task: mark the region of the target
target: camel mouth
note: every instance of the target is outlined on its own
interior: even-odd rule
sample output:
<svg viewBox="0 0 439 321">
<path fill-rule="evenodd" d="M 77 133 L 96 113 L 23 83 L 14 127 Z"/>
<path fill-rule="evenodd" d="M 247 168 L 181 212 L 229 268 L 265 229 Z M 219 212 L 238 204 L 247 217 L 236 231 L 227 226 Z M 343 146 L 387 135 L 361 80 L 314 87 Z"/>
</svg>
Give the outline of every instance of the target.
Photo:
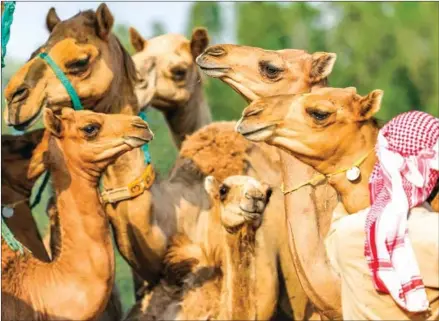
<svg viewBox="0 0 439 321">
<path fill-rule="evenodd" d="M 233 90 L 246 100 L 246 102 L 250 104 L 253 101 L 259 98 L 261 98 L 251 90 L 243 85 L 235 81 L 229 77 L 224 77 L 226 78 L 222 79 L 226 84 L 230 86 Z"/>
<path fill-rule="evenodd" d="M 217 65 L 211 62 L 207 62 L 203 55 L 201 55 L 196 58 L 196 63 L 199 67 L 206 75 L 210 77 L 217 78 L 224 76 L 231 68 L 227 66 L 223 66 Z"/>
<path fill-rule="evenodd" d="M 36 113 L 27 120 L 18 124 L 13 124 L 9 123 L 6 125 L 13 127 L 15 130 L 20 131 L 24 131 L 30 128 L 41 118 L 43 113 L 42 114 L 43 109 L 47 107 L 47 99 L 44 99 Z"/>
<path fill-rule="evenodd" d="M 149 137 L 131 136 L 125 136 L 123 137 L 124 141 L 124 143 L 128 145 L 133 148 L 137 148 L 142 146 L 148 143 L 153 140 L 154 136 L 152 133 Z"/>
<path fill-rule="evenodd" d="M 276 127 L 276 125 L 266 125 L 255 128 L 253 127 L 246 127 L 241 121 L 238 125 L 237 123 L 236 131 L 242 135 L 247 139 L 251 141 L 259 142 L 261 141 L 265 141 L 272 136 Z"/>
<path fill-rule="evenodd" d="M 248 219 L 253 220 L 260 218 L 262 214 L 263 210 L 261 211 L 256 211 L 255 209 L 251 210 L 247 209 L 240 205 L 239 208 L 242 212 L 241 215 Z M 264 207 L 265 209 L 265 206 Z"/>
<path fill-rule="evenodd" d="M 199 64 L 200 69 L 208 76 L 214 78 L 219 78 L 225 76 L 230 69 L 229 67 L 208 67 L 200 66 Z"/>
</svg>

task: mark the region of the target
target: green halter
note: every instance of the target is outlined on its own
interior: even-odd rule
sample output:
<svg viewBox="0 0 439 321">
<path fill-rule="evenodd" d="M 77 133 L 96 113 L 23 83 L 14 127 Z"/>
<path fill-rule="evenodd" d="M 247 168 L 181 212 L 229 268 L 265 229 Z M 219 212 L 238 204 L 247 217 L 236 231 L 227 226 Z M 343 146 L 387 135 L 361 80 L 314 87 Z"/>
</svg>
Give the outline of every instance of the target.
<svg viewBox="0 0 439 321">
<path fill-rule="evenodd" d="M 81 103 L 80 99 L 72 85 L 68 79 L 65 74 L 52 59 L 47 53 L 44 52 L 37 55 L 41 58 L 46 61 L 46 63 L 50 66 L 57 77 L 63 85 L 67 91 L 70 97 L 73 104 L 73 108 L 76 110 L 83 110 L 83 107 Z"/>
<path fill-rule="evenodd" d="M 14 10 L 15 10 L 15 1 L 13 2 L 4 2 L 4 13 L 2 14 L 1 21 L 2 30 L 1 33 L 1 69 L 5 66 L 4 60 L 6 53 L 6 47 L 10 37 L 10 27 L 12 23 Z M 1 227 L 1 235 L 9 247 L 14 251 L 18 251 L 22 254 L 24 251 L 22 244 L 16 239 L 6 224 L 3 217 L 3 212 L 4 208 L 2 208 Z"/>
</svg>

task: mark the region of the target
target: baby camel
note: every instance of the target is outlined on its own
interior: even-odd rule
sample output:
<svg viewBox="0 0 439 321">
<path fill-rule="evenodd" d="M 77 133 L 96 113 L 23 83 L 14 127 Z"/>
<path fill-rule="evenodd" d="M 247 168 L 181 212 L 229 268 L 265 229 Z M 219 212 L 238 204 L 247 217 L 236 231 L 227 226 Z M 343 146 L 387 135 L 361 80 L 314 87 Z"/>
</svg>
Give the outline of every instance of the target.
<svg viewBox="0 0 439 321">
<path fill-rule="evenodd" d="M 258 320 L 255 285 L 256 281 L 255 259 L 261 246 L 263 246 L 262 234 L 256 232 L 262 222 L 262 215 L 271 195 L 271 189 L 267 184 L 261 183 L 249 176 L 230 176 L 220 183 L 210 175 L 205 181 L 205 187 L 209 194 L 212 202 L 210 212 L 207 218 L 204 241 L 198 244 L 192 243 L 186 235 L 178 234 L 174 237 L 165 257 L 165 280 L 132 309 L 126 320 L 135 321 L 156 319 L 165 320 L 206 320 L 210 319 L 227 320 Z"/>
<path fill-rule="evenodd" d="M 154 137 L 146 122 L 137 117 L 118 115 L 105 115 L 87 111 L 75 112 L 69 108 L 64 108 L 59 117 L 47 108 L 44 113 L 46 131 L 44 138 L 48 150 L 44 156 L 44 165 L 38 164 L 28 170 L 36 176 L 46 167 L 50 170 L 57 198 L 58 220 L 56 224 L 59 231 L 57 250 L 53 254 L 53 261 L 49 263 L 39 261 L 28 252 L 8 262 L 2 272 L 2 320 L 86 320 L 95 319 L 104 309 L 109 298 L 114 279 L 114 256 L 108 219 L 101 205 L 98 190 L 99 178 L 107 166 L 127 151 L 137 148 L 150 141 Z"/>
<path fill-rule="evenodd" d="M 362 211 L 370 206 L 370 199 L 368 181 L 377 160 L 374 150 L 379 132 L 379 126 L 373 117 L 380 108 L 383 91 L 375 90 L 363 97 L 357 94 L 354 87 L 344 89 L 332 88 L 315 89 L 310 94 L 277 96 L 264 98 L 256 100 L 243 111 L 243 115 L 236 130 L 252 141 L 263 141 L 287 151 L 322 174 L 313 184 L 326 178 L 338 193 L 341 201 L 335 213 L 332 229 L 327 239 L 326 248 L 331 262 L 342 278 L 342 292 L 350 294 L 342 296 L 344 319 L 383 320 L 388 319 L 409 320 L 417 319 L 410 313 L 398 308 L 390 295 L 378 294 L 373 285 L 364 252 L 366 211 Z M 428 316 L 416 316 L 420 319 L 437 320 L 439 313 L 439 285 L 438 281 L 439 261 L 438 233 L 439 215 L 422 207 L 412 209 L 408 222 L 408 232 L 425 286 L 432 313 Z M 311 180 L 297 186 L 287 186 L 284 193 L 292 193 L 307 184 L 311 184 Z M 358 213 L 344 217 L 338 221 L 339 215 L 349 213 Z M 323 299 L 329 300 L 328 295 L 323 293 Z M 356 169 L 346 171 L 356 165 Z M 319 237 L 309 234 L 310 238 Z"/>
</svg>

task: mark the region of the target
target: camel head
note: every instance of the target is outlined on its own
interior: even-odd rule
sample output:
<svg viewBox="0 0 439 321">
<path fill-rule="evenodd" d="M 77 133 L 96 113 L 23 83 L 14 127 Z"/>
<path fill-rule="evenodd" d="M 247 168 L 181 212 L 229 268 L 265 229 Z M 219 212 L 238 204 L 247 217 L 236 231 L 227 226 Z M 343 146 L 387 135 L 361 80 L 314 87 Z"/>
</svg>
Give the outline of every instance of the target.
<svg viewBox="0 0 439 321">
<path fill-rule="evenodd" d="M 205 180 L 205 188 L 213 201 L 219 203 L 220 211 L 220 219 L 223 226 L 228 230 L 236 228 L 246 224 L 258 228 L 262 222 L 262 215 L 268 203 L 272 193 L 272 189 L 266 184 L 262 183 L 251 177 L 247 176 L 230 176 L 221 183 L 212 176 L 208 176 Z"/>
<path fill-rule="evenodd" d="M 147 143 L 153 139 L 153 134 L 149 128 L 148 124 L 139 117 L 135 116 L 119 114 L 105 114 L 88 111 L 75 111 L 70 108 L 63 108 L 58 116 L 50 109 L 44 109 L 44 121 L 46 129 L 47 147 L 50 153 L 45 159 L 46 164 L 55 168 L 61 164 L 67 167 L 74 167 L 73 171 L 77 174 L 86 176 L 97 183 L 100 176 L 107 166 L 113 162 L 124 153 Z"/>
<path fill-rule="evenodd" d="M 336 53 L 318 52 L 310 54 L 305 51 L 292 49 L 278 50 L 265 50 L 261 48 L 228 44 L 221 44 L 208 47 L 196 60 L 201 70 L 209 76 L 220 79 L 231 87 L 249 102 L 261 97 L 309 92 L 313 87 L 326 86 L 327 78 L 332 71 L 336 58 Z"/>
<path fill-rule="evenodd" d="M 250 140 L 257 142 L 263 141 L 287 151 L 294 156 L 325 174 L 325 165 L 329 165 L 328 170 L 334 170 L 330 165 L 340 164 L 340 160 L 346 156 L 356 155 L 361 146 L 363 126 L 369 124 L 376 124 L 372 117 L 380 108 L 383 91 L 375 90 L 363 97 L 358 95 L 354 87 L 342 88 L 318 88 L 307 94 L 277 96 L 261 98 L 253 102 L 243 111 L 241 119 L 237 123 L 236 130 Z"/>
<path fill-rule="evenodd" d="M 63 21 L 59 18 L 54 8 L 50 9 L 47 15 L 46 24 L 50 34 L 48 40 L 32 54 L 28 62 L 17 71 L 10 80 L 4 91 L 7 104 L 4 116 L 6 124 L 20 130 L 24 130 L 35 123 L 45 108 L 72 106 L 71 99 L 67 91 L 46 61 L 39 57 L 39 53 L 45 52 L 65 74 L 80 98 L 84 108 L 100 112 L 107 112 L 115 96 L 119 98 L 122 85 L 126 83 L 134 85 L 137 80 L 134 63 L 119 41 L 111 32 L 114 19 L 106 4 L 101 4 L 96 11 L 90 10 L 85 11 Z"/>
<path fill-rule="evenodd" d="M 209 41 L 206 29 L 202 28 L 197 28 L 193 31 L 191 41 L 178 34 L 167 34 L 158 36 L 148 40 L 144 39 L 134 28 L 130 28 L 130 40 L 136 52 L 132 57 L 142 80 L 136 90 L 140 107 L 143 107 L 150 102 L 144 98 L 150 96 L 142 92 L 150 90 L 150 85 L 145 85 L 146 79 L 151 79 L 151 73 L 155 71 L 155 93 L 152 101 L 152 105 L 160 110 L 165 111 L 172 107 L 183 105 L 188 101 L 196 85 L 200 80 L 200 76 L 195 61 L 196 57 L 207 47 Z M 150 68 L 154 61 L 155 69 Z"/>
<path fill-rule="evenodd" d="M 30 193 L 35 181 L 26 178 L 26 172 L 30 166 L 32 154 L 37 148 L 43 136 L 44 129 L 38 129 L 22 134 L 24 135 L 2 135 L 1 140 L 2 151 L 1 155 L 2 180 L 8 181 L 11 184 L 16 188 Z M 37 178 L 38 174 L 34 177 Z"/>
</svg>

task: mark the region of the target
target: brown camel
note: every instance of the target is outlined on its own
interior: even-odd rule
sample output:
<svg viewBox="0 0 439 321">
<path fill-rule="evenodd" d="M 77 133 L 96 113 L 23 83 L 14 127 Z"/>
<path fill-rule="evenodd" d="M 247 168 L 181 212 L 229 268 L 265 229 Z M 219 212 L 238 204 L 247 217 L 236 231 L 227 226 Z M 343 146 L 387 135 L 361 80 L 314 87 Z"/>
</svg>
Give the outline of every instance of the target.
<svg viewBox="0 0 439 321">
<path fill-rule="evenodd" d="M 98 114 L 88 111 L 75 112 L 69 108 L 62 109 L 61 116 L 57 116 L 49 109 L 44 110 L 44 118 L 48 150 L 43 157 L 45 165 L 51 173 L 57 201 L 59 240 L 52 262 L 48 263 L 41 262 L 28 252 L 11 260 L 2 272 L 2 320 L 60 320 L 87 320 L 94 319 L 102 313 L 109 299 L 114 279 L 114 257 L 108 220 L 101 204 L 98 190 L 99 178 L 106 167 L 125 152 L 141 146 L 151 140 L 153 136 L 146 122 L 135 116 L 111 115 Z"/>
<path fill-rule="evenodd" d="M 383 91 L 376 90 L 363 97 L 357 94 L 355 88 L 350 87 L 345 89 L 327 88 L 313 90 L 310 94 L 277 96 L 258 99 L 245 109 L 237 130 L 251 141 L 263 141 L 286 151 L 311 166 L 324 175 L 310 184 L 317 184 L 326 177 L 328 181 L 336 190 L 347 213 L 355 213 L 370 206 L 368 179 L 377 160 L 375 153 L 371 152 L 376 143 L 379 129 L 378 122 L 372 117 L 380 108 Z M 361 258 L 355 266 L 356 279 L 363 288 L 362 300 L 368 300 L 372 292 L 379 307 L 373 310 L 374 319 L 387 319 L 391 317 L 398 319 L 413 319 L 414 315 L 410 315 L 399 309 L 395 309 L 395 304 L 391 296 L 377 295 L 369 278 L 367 283 L 360 281 L 369 276 L 367 265 L 363 253 L 364 238 L 359 238 L 359 244 L 350 244 L 360 249 Z M 433 273 L 433 282 L 429 275 L 424 275 L 432 314 L 427 319 L 437 319 L 439 312 L 439 291 L 437 287 L 437 274 Z M 412 235 L 414 249 L 420 256 L 427 238 L 424 233 L 425 227 L 419 226 L 417 234 Z M 363 160 L 358 166 L 360 173 L 359 178 L 353 181 L 348 180 L 346 173 L 331 174 L 342 168 L 350 168 L 359 159 Z M 364 220 L 359 224 L 349 219 L 344 225 L 344 230 L 359 233 L 364 232 Z M 419 261 L 421 271 L 431 271 L 431 255 Z M 285 179 L 285 189 L 293 194 L 302 188 Z M 331 300 L 327 293 L 322 293 L 323 299 Z M 290 173 L 291 167 L 286 167 L 286 174 Z M 343 301 L 346 305 L 348 299 L 344 297 Z M 334 290 L 340 292 L 341 287 Z M 305 179 L 302 183 L 308 183 Z"/>
<path fill-rule="evenodd" d="M 2 135 L 1 139 L 2 153 L 2 162 L 1 166 L 2 174 L 1 178 L 2 208 L 5 207 L 13 208 L 13 214 L 10 218 L 5 217 L 4 220 L 15 237 L 23 246 L 30 250 L 35 257 L 42 261 L 48 262 L 49 258 L 40 235 L 35 221 L 34 221 L 30 207 L 30 198 L 35 179 L 31 180 L 27 179 L 27 173 L 29 166 L 32 153 L 43 137 L 44 129 L 39 129 L 20 135 Z M 10 258 L 15 256 L 11 249 L 7 247 L 2 238 L 2 267 Z"/>
<path fill-rule="evenodd" d="M 302 50 L 287 49 L 275 51 L 252 47 L 227 44 L 221 44 L 210 47 L 201 55 L 196 60 L 201 69 L 208 75 L 220 79 L 229 85 L 249 102 L 260 97 L 265 97 L 281 94 L 293 94 L 307 92 L 313 89 L 327 86 L 327 79 L 333 68 L 336 58 L 334 53 L 317 52 L 312 54 Z M 294 262 L 300 281 L 307 295 L 318 309 L 331 318 L 337 318 L 341 315 L 339 294 L 332 295 L 330 301 L 323 301 L 321 297 L 322 293 L 331 291 L 339 281 L 337 277 L 331 273 L 324 274 L 321 267 L 328 267 L 328 260 L 319 260 L 321 256 L 318 249 L 323 247 L 323 237 L 327 234 L 330 224 L 330 215 L 336 204 L 336 194 L 334 189 L 325 182 L 312 189 L 305 188 L 286 198 L 287 219 L 285 239 L 289 239 L 290 244 L 282 243 L 280 259 L 282 271 L 287 277 L 286 285 L 291 304 L 296 312 L 304 300 L 304 293 L 297 294 L 296 273 L 292 267 Z M 272 153 L 279 154 L 284 163 L 291 163 L 290 169 L 295 172 L 288 179 L 298 183 L 302 180 L 310 179 L 316 172 L 312 168 L 289 155 L 275 149 Z M 310 231 L 318 233 L 319 237 L 311 240 L 307 239 Z M 295 319 L 304 318 L 295 313 Z M 304 213 L 310 214 L 304 217 Z M 302 227 L 306 225 L 308 229 Z"/>
<path fill-rule="evenodd" d="M 141 80 L 136 89 L 136 94 L 141 108 L 150 104 L 162 112 L 168 124 L 175 143 L 179 149 L 185 137 L 211 122 L 211 116 L 209 108 L 204 97 L 200 73 L 195 63 L 196 57 L 203 52 L 209 42 L 207 30 L 203 28 L 195 28 L 190 41 L 180 34 L 165 34 L 146 40 L 139 34 L 137 30 L 131 27 L 129 30 L 131 43 L 136 52 L 132 57 L 135 63 L 141 79 L 148 79 L 150 71 L 149 63 L 152 59 L 155 63 L 155 93 L 151 102 L 148 92 L 150 87 Z"/>
<path fill-rule="evenodd" d="M 220 180 L 232 175 L 247 175 L 267 181 L 270 185 L 279 186 L 281 177 L 278 157 L 269 146 L 259 146 L 246 140 L 234 131 L 234 122 L 212 124 L 198 131 L 185 140 L 179 157 L 169 179 L 162 181 L 156 180 L 148 190 L 149 184 L 142 185 L 147 189 L 137 195 L 106 205 L 105 209 L 110 218 L 119 251 L 139 275 L 151 284 L 155 284 L 161 275 L 163 258 L 171 236 L 182 231 L 196 242 L 199 237 L 197 231 L 203 223 L 201 213 L 209 208 L 209 199 L 203 188 L 203 178 L 210 174 Z M 35 53 L 45 50 L 66 73 L 80 97 L 84 106 L 98 112 L 136 114 L 138 109 L 134 88 L 136 75 L 135 68 L 132 60 L 111 32 L 113 18 L 107 7 L 103 3 L 96 12 L 86 11 L 62 22 L 53 10 L 49 11 L 47 21 L 51 34 L 48 41 Z M 22 129 L 32 124 L 43 108 L 56 109 L 63 105 L 70 105 L 70 99 L 49 67 L 35 55 L 12 77 L 5 91 L 7 106 L 5 116 L 8 124 Z M 280 233 L 288 233 L 277 227 L 284 225 L 284 218 L 277 214 L 283 211 L 283 195 L 276 188 L 265 214 L 266 218 L 260 232 L 269 240 L 265 256 L 258 257 L 258 278 L 275 286 L 266 288 L 261 285 L 258 291 L 258 300 L 268 319 L 276 307 L 278 295 L 278 249 L 285 248 Z M 118 158 L 114 164 L 109 166 L 103 178 L 105 190 L 111 190 L 131 185 L 143 174 L 150 178 L 150 167 L 145 166 L 143 154 L 138 150 L 133 150 Z M 294 277 L 291 273 L 285 277 L 289 283 Z M 305 316 L 305 312 L 301 312 L 299 320 Z M 327 68 L 319 68 L 327 73 Z M 294 292 L 289 297 L 294 300 Z"/>
<path fill-rule="evenodd" d="M 262 235 L 256 232 L 262 222 L 262 215 L 271 195 L 271 187 L 247 176 L 233 176 L 226 178 L 221 185 L 214 177 L 210 176 L 205 179 L 205 187 L 211 197 L 212 205 L 205 218 L 204 235 L 202 242 L 194 243 L 184 234 L 177 234 L 173 239 L 165 257 L 165 270 L 167 274 L 162 282 L 131 310 L 126 320 L 134 321 L 149 320 L 190 320 L 207 319 L 230 320 L 255 320 L 261 318 L 257 307 L 258 303 L 255 296 L 256 276 L 256 257 L 265 243 Z"/>
</svg>

